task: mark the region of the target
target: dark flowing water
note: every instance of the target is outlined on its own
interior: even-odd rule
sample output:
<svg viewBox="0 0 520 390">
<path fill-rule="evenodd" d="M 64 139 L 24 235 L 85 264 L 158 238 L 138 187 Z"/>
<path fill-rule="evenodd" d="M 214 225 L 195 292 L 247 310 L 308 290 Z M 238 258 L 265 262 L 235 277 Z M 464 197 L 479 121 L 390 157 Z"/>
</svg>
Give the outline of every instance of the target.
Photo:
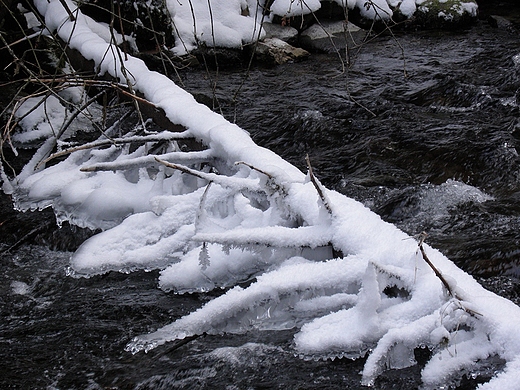
<svg viewBox="0 0 520 390">
<path fill-rule="evenodd" d="M 381 216 L 411 234 L 428 231 L 430 244 L 440 249 L 464 269 L 481 278 L 484 285 L 518 302 L 520 267 L 520 181 L 520 122 L 518 118 L 520 98 L 520 35 L 514 28 L 493 28 L 484 21 L 469 31 L 456 33 L 418 33 L 378 38 L 364 46 L 352 59 L 352 67 L 344 73 L 336 55 L 315 54 L 306 62 L 252 70 L 235 103 L 232 98 L 244 73 L 219 71 L 216 94 L 225 116 L 249 131 L 257 143 L 269 148 L 304 170 L 305 154 L 309 154 L 314 170 L 323 183 L 365 203 Z M 54 229 L 51 212 L 24 215 L 10 211 L 9 198 L 2 196 L 0 229 L 4 251 L 26 234 L 34 244 L 17 246 L 0 255 L 0 389 L 186 389 L 337 388 L 358 389 L 363 361 L 306 362 L 292 356 L 292 332 L 262 332 L 238 336 L 224 335 L 199 338 L 173 351 L 169 346 L 132 357 L 123 347 L 135 335 L 151 331 L 199 307 L 218 293 L 178 296 L 157 290 L 157 272 L 113 273 L 89 279 L 76 279 L 66 276 L 69 253 L 63 250 L 74 248 L 83 237 L 71 228 Z M 375 387 L 379 389 L 413 389 L 418 387 L 420 367 L 384 373 Z M 191 71 L 181 74 L 183 84 L 203 102 L 214 101 L 208 77 L 203 72 Z M 474 388 L 476 381 L 463 378 L 462 388 Z M 418 362 L 424 361 L 425 351 L 417 351 Z"/>
<path fill-rule="evenodd" d="M 316 54 L 309 61 L 277 67 L 271 70 L 253 70 L 240 92 L 236 104 L 230 99 L 244 75 L 221 73 L 212 75 L 217 87 L 213 104 L 250 133 L 257 143 L 267 147 L 304 170 L 306 153 L 310 156 L 315 172 L 326 185 L 363 202 L 387 220 L 411 234 L 428 231 L 430 243 L 442 250 L 461 267 L 478 275 L 503 275 L 520 276 L 519 228 L 520 224 L 520 118 L 520 36 L 518 30 L 493 28 L 485 22 L 469 31 L 456 33 L 418 33 L 392 37 L 382 37 L 363 47 L 353 56 L 351 69 L 343 73 L 340 61 L 332 55 Z M 208 90 L 209 80 L 201 81 L 190 73 L 182 82 L 202 101 L 209 102 L 212 97 Z M 494 199 L 482 203 L 484 193 Z"/>
</svg>

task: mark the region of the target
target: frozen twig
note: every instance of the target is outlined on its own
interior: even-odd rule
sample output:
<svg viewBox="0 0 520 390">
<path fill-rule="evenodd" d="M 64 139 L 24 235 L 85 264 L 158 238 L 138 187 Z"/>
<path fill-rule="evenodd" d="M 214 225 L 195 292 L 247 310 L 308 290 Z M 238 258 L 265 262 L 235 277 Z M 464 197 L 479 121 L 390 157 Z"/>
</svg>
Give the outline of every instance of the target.
<svg viewBox="0 0 520 390">
<path fill-rule="evenodd" d="M 207 195 L 211 186 L 212 182 L 209 182 L 205 189 L 203 194 L 200 200 L 199 205 L 195 219 L 195 227 L 197 230 L 200 224 L 200 223 L 203 218 L 204 214 L 205 203 L 206 201 Z"/>
<path fill-rule="evenodd" d="M 51 155 L 39 164 L 44 164 L 53 159 L 64 156 L 77 151 L 109 146 L 114 145 L 121 145 L 131 143 L 138 143 L 153 142 L 189 139 L 191 135 L 188 131 L 177 133 L 165 131 L 158 134 L 154 134 L 145 136 L 133 136 L 122 138 L 111 138 L 93 142 L 81 145 L 57 152 Z"/>
<path fill-rule="evenodd" d="M 157 159 L 161 157 L 161 160 L 175 160 L 173 161 L 193 164 L 197 164 L 210 161 L 213 157 L 211 152 L 208 149 L 203 151 L 195 152 L 172 152 L 159 155 L 149 155 L 127 159 L 120 161 L 116 161 L 100 163 L 81 168 L 80 170 L 84 172 L 112 171 L 119 170 L 125 170 L 153 165 L 157 165 Z"/>
<path fill-rule="evenodd" d="M 427 232 L 422 232 L 415 237 L 418 239 L 419 245 L 419 249 L 424 260 L 430 267 L 434 272 L 436 276 L 440 279 L 444 287 L 450 296 L 455 299 L 456 305 L 467 313 L 473 316 L 482 316 L 482 314 L 464 305 L 464 299 L 459 295 L 442 274 L 438 268 L 434 265 L 428 257 L 423 246 L 423 244 L 427 236 Z"/>
<path fill-rule="evenodd" d="M 97 94 L 85 102 L 82 106 L 77 108 L 72 114 L 70 118 L 63 125 L 56 136 L 57 139 L 60 139 L 61 137 L 79 115 L 83 113 L 84 115 L 84 110 L 88 108 L 88 106 L 95 102 L 97 99 L 105 93 L 105 91 L 102 91 Z M 97 126 L 96 127 L 102 132 L 104 131 L 103 130 Z M 93 125 L 96 122 L 92 122 Z"/>
<path fill-rule="evenodd" d="M 215 183 L 227 188 L 233 189 L 238 191 L 247 190 L 255 192 L 265 192 L 260 186 L 256 180 L 226 176 L 213 173 L 208 173 L 196 170 L 183 165 L 170 163 L 155 157 L 156 161 L 168 167 L 202 179 L 211 182 Z"/>
</svg>

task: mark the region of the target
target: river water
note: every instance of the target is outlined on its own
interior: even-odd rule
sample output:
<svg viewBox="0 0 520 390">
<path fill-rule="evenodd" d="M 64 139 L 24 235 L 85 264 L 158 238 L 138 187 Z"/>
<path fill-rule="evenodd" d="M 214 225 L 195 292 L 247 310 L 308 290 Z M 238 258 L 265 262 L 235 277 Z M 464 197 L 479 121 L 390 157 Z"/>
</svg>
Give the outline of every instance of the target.
<svg viewBox="0 0 520 390">
<path fill-rule="evenodd" d="M 303 170 L 307 153 L 317 176 L 327 186 L 359 200 L 389 221 L 412 235 L 426 230 L 429 242 L 489 287 L 518 303 L 520 268 L 520 155 L 520 34 L 513 26 L 495 28 L 484 20 L 467 32 L 420 32 L 377 37 L 351 55 L 351 66 L 345 71 L 337 55 L 315 53 L 306 61 L 269 68 L 253 66 L 237 97 L 233 99 L 246 71 L 180 71 L 178 80 L 199 99 L 214 106 L 249 132 L 258 144 L 268 147 Z M 133 356 L 123 349 L 133 336 L 154 330 L 199 307 L 220 292 L 179 296 L 162 292 L 157 287 L 158 272 L 112 273 L 87 279 L 75 279 L 65 275 L 70 253 L 84 237 L 83 233 L 66 226 L 57 231 L 50 210 L 35 214 L 19 214 L 11 211 L 8 197 L 2 195 L 1 201 L 0 310 L 0 388 L 25 389 L 184 389 L 339 388 L 358 389 L 363 361 L 303 361 L 292 355 L 292 331 L 202 337 L 174 350 L 169 346 Z M 420 366 L 383 374 L 375 386 L 379 389 L 413 389 L 419 387 Z M 470 389 L 492 372 L 491 368 L 476 379 L 462 378 L 460 389 Z M 417 350 L 417 361 L 423 361 L 428 352 Z M 8 249 L 24 236 L 31 237 L 21 244 Z"/>
</svg>

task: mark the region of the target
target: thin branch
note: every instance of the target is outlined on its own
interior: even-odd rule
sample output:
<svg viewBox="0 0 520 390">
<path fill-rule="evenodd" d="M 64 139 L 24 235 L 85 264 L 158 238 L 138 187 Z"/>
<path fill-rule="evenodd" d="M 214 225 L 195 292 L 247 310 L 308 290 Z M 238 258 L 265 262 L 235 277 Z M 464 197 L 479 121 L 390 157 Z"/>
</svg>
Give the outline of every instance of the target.
<svg viewBox="0 0 520 390">
<path fill-rule="evenodd" d="M 423 246 L 423 243 L 426 236 L 426 233 L 423 232 L 420 239 L 419 244 L 419 248 L 423 258 L 426 263 L 428 264 L 435 274 L 441 281 L 443 285 L 446 289 L 449 295 L 453 297 L 456 297 L 454 292 L 452 288 L 448 282 L 444 277 L 441 272 L 437 269 L 427 256 Z"/>
<path fill-rule="evenodd" d="M 11 48 L 12 47 L 17 44 L 22 42 L 27 41 L 33 38 L 38 37 L 43 33 L 40 31 L 38 31 L 32 34 L 28 35 L 27 35 L 15 41 L 10 43 Z M 0 48 L 0 51 L 7 48 L 7 46 L 4 46 Z"/>
<path fill-rule="evenodd" d="M 175 160 L 173 161 L 193 164 L 197 164 L 210 161 L 213 156 L 209 149 L 204 151 L 196 152 L 172 152 L 159 155 L 148 155 L 120 161 L 115 161 L 95 164 L 90 166 L 81 168 L 81 172 L 91 172 L 106 171 L 125 170 L 140 167 L 156 165 L 158 163 L 156 158 L 160 158 L 165 161 L 170 160 Z"/>
<path fill-rule="evenodd" d="M 97 148 L 106 146 L 127 144 L 130 143 L 134 143 L 155 142 L 168 140 L 181 140 L 188 139 L 192 136 L 188 131 L 177 133 L 165 131 L 158 134 L 143 136 L 133 136 L 122 138 L 116 138 L 97 141 L 85 144 L 57 152 L 53 154 L 40 163 L 43 164 L 51 160 L 77 151 Z"/>
<path fill-rule="evenodd" d="M 306 161 L 309 173 L 310 179 L 316 190 L 325 208 L 326 208 L 330 215 L 333 215 L 333 212 L 328 200 L 327 199 L 321 185 L 315 176 L 314 176 L 312 168 L 308 154 L 306 156 Z"/>
<path fill-rule="evenodd" d="M 52 94 L 65 105 L 71 103 L 68 102 L 62 97 L 58 94 L 49 86 L 45 83 L 39 82 L 39 77 L 31 70 L 25 65 L 24 61 L 19 58 L 14 52 L 3 36 L 3 34 L 0 34 L 0 39 L 7 48 L 10 54 L 13 58 L 16 64 L 22 67 L 29 75 L 32 79 L 38 81 L 42 86 L 45 89 L 51 94 Z"/>
<path fill-rule="evenodd" d="M 473 316 L 482 316 L 482 314 L 470 308 L 466 307 L 463 303 L 464 299 L 456 293 L 453 288 L 442 274 L 438 268 L 434 265 L 428 257 L 423 246 L 425 240 L 428 235 L 424 230 L 423 232 L 414 237 L 418 239 L 419 249 L 424 260 L 428 264 L 435 274 L 440 280 L 446 290 L 451 297 L 455 299 L 458 306 L 463 310 L 469 314 Z"/>
<path fill-rule="evenodd" d="M 384 14 L 388 15 L 388 12 L 382 9 L 379 5 L 375 4 L 372 0 L 369 0 L 369 2 L 374 9 L 377 17 L 378 15 L 382 22 L 385 26 L 385 30 L 384 31 L 388 30 L 390 33 L 393 39 L 396 43 L 400 49 L 403 57 L 403 73 L 405 78 L 409 77 L 408 76 L 406 68 L 406 59 L 405 52 L 403 47 L 395 35 L 392 29 L 388 24 L 384 18 L 380 16 L 379 15 L 378 9 L 382 11 L 383 11 Z M 390 20 L 392 21 L 395 26 L 396 24 L 392 19 L 390 15 Z"/>
<path fill-rule="evenodd" d="M 234 164 L 236 165 L 244 165 L 250 168 L 251 169 L 263 174 L 266 176 L 270 179 L 274 179 L 274 177 L 270 174 L 250 164 L 243 161 L 239 161 Z"/>
<path fill-rule="evenodd" d="M 118 7 L 118 13 L 119 25 L 120 27 L 122 40 L 124 53 L 125 55 L 125 61 L 129 60 L 128 59 L 128 55 L 126 51 L 126 47 L 127 43 L 124 31 L 122 19 L 121 14 L 121 3 L 119 2 L 117 3 Z M 115 42 L 116 44 L 118 43 L 116 42 Z M 148 7 L 147 8 L 149 11 Z"/>
<path fill-rule="evenodd" d="M 199 227 L 201 221 L 204 215 L 204 209 L 207 197 L 207 195 L 211 186 L 212 182 L 209 182 L 200 200 L 199 205 L 195 219 L 194 226 L 195 224 L 195 230 L 197 231 Z M 202 244 L 206 246 L 206 243 Z"/>
<path fill-rule="evenodd" d="M 59 0 L 61 4 L 69 16 L 69 17 L 71 21 L 75 21 L 76 19 L 65 0 Z"/>
<path fill-rule="evenodd" d="M 241 82 L 233 95 L 234 115 L 233 122 L 236 123 L 237 115 L 237 104 L 238 96 L 246 82 L 249 78 L 254 58 L 258 45 L 260 41 L 260 36 L 262 31 L 262 27 L 264 23 L 264 20 L 266 16 L 264 12 L 262 12 L 262 17 L 260 23 L 260 27 L 257 34 L 256 38 L 253 37 L 254 41 L 254 45 L 252 51 L 245 74 L 241 81 Z M 256 27 L 256 20 L 258 12 L 258 7 L 255 13 L 255 29 Z M 257 1 L 257 7 L 260 5 Z"/>
<path fill-rule="evenodd" d="M 196 177 L 200 178 L 209 182 L 213 182 L 227 188 L 239 191 L 246 190 L 257 192 L 266 192 L 260 186 L 256 180 L 226 176 L 213 173 L 208 173 L 200 171 L 178 164 L 173 164 L 155 157 L 156 161 L 168 167 Z"/>
<path fill-rule="evenodd" d="M 81 114 L 85 112 L 82 112 L 89 106 L 96 101 L 98 97 L 99 97 L 106 92 L 105 91 L 101 91 L 93 97 L 88 100 L 80 107 L 76 108 L 76 109 L 72 114 L 70 118 L 67 121 L 61 128 L 57 135 L 56 134 L 57 139 L 61 138 L 61 137 L 70 126 L 75 119 Z M 100 130 L 103 134 L 103 130 L 100 128 L 97 129 Z"/>
</svg>

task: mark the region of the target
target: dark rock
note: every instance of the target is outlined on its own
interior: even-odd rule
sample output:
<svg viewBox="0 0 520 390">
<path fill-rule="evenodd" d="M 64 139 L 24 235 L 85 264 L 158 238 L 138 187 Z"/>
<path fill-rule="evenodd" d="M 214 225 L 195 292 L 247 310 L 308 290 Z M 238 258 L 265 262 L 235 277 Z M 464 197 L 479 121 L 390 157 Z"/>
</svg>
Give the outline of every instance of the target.
<svg viewBox="0 0 520 390">
<path fill-rule="evenodd" d="M 157 51 L 161 46 L 171 47 L 174 41 L 171 18 L 167 9 L 164 1 L 158 0 L 151 0 L 150 2 L 126 0 L 117 1 L 105 0 L 86 0 L 81 3 L 80 8 L 83 13 L 100 22 L 111 23 L 113 17 L 113 26 L 116 31 L 127 36 L 132 35 L 135 39 L 137 47 L 139 51 Z"/>
<path fill-rule="evenodd" d="M 240 48 L 224 48 L 216 47 L 216 48 L 203 45 L 199 45 L 191 54 L 196 57 L 197 61 L 201 64 L 212 69 L 236 69 L 244 67 L 249 62 L 248 51 Z"/>
<path fill-rule="evenodd" d="M 321 8 L 315 12 L 315 15 L 318 20 L 331 20 L 335 21 L 342 20 L 347 20 L 349 11 L 339 5 L 336 1 L 330 0 L 322 0 L 321 3 Z"/>
<path fill-rule="evenodd" d="M 488 22 L 491 26 L 495 28 L 506 29 L 512 29 L 513 27 L 513 23 L 507 19 L 501 16 L 495 15 L 489 15 L 487 19 Z"/>
<path fill-rule="evenodd" d="M 311 14 L 302 15 L 290 17 L 286 17 L 277 15 L 273 15 L 272 24 L 277 24 L 283 26 L 289 26 L 295 28 L 299 32 L 304 30 L 314 23 L 316 19 L 315 15 L 311 13 Z"/>
<path fill-rule="evenodd" d="M 421 29 L 447 29 L 452 30 L 468 28 L 477 21 L 476 2 L 469 0 L 426 0 L 421 4 L 417 6 L 417 10 L 411 15 L 414 9 L 401 10 L 402 2 L 392 8 L 393 12 L 391 19 L 384 20 L 378 19 L 375 20 L 365 17 L 358 6 L 353 9 L 345 10 L 332 1 L 328 0 L 322 2 L 322 8 L 315 13 L 319 20 L 323 18 L 334 20 L 346 20 L 364 29 L 368 29 L 379 32 L 392 28 Z"/>
<path fill-rule="evenodd" d="M 419 6 L 413 16 L 409 18 L 398 10 L 394 11 L 394 16 L 395 20 L 404 21 L 403 25 L 407 28 L 418 29 L 436 29 L 457 30 L 466 29 L 472 26 L 478 20 L 477 13 L 476 3 L 470 1 L 458 0 L 447 0 L 443 2 L 439 0 L 426 0 Z"/>
</svg>

